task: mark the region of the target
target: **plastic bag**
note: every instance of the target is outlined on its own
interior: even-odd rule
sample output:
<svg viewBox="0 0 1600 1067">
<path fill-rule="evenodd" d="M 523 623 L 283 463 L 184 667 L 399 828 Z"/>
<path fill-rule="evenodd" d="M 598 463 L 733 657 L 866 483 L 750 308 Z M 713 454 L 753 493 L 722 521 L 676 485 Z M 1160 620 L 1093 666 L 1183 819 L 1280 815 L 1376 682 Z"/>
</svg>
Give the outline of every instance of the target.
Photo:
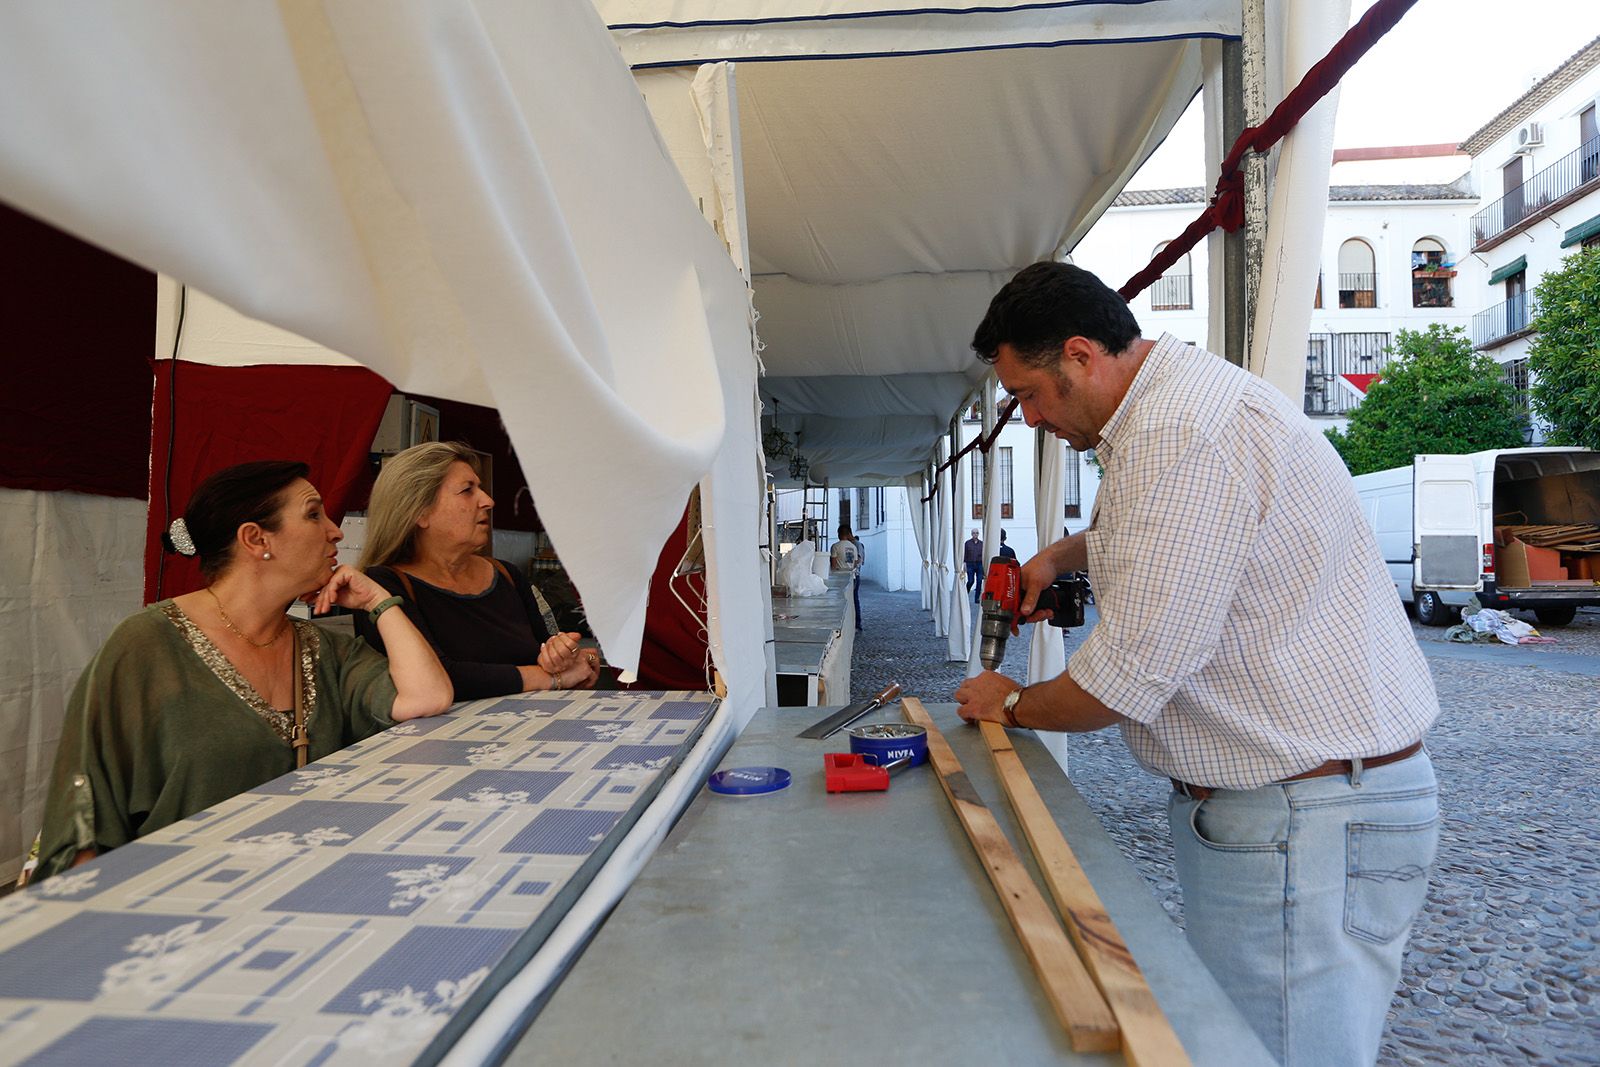
<svg viewBox="0 0 1600 1067">
<path fill-rule="evenodd" d="M 789 596 L 802 597 L 822 595 L 827 592 L 827 581 L 813 573 L 813 562 L 816 557 L 815 545 L 808 541 L 802 541 L 783 557 L 777 568 L 777 583 L 789 589 Z"/>
</svg>

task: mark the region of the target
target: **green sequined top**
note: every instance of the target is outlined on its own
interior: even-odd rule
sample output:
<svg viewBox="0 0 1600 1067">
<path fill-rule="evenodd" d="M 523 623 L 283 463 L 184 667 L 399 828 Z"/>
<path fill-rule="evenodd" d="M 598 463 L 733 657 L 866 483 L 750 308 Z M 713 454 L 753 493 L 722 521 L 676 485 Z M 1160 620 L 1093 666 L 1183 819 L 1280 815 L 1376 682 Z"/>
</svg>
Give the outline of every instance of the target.
<svg viewBox="0 0 1600 1067">
<path fill-rule="evenodd" d="M 103 853 L 291 771 L 296 763 L 289 741 L 293 714 L 271 708 L 171 599 L 150 606 L 121 623 L 83 673 L 69 701 L 46 804 L 36 881 L 69 867 L 78 852 L 89 847 Z M 385 658 L 360 639 L 325 631 L 307 622 L 295 621 L 301 644 L 299 669 L 312 761 L 389 727 L 396 693 Z"/>
</svg>

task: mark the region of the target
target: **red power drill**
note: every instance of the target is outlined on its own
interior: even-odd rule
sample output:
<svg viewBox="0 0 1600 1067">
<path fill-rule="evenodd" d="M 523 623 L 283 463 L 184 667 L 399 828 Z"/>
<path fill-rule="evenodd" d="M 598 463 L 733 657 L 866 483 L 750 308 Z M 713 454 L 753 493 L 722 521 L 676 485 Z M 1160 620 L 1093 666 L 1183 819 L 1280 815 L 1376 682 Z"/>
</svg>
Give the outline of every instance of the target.
<svg viewBox="0 0 1600 1067">
<path fill-rule="evenodd" d="M 998 670 L 1004 658 L 1007 640 L 1019 616 L 1022 597 L 1019 562 L 1012 557 L 996 556 L 991 561 L 982 590 L 979 658 L 985 669 Z M 1087 583 L 1075 574 L 1060 577 L 1051 585 L 1039 591 L 1035 611 L 1051 610 L 1050 624 L 1061 628 L 1084 625 L 1084 606 L 1087 595 Z"/>
</svg>

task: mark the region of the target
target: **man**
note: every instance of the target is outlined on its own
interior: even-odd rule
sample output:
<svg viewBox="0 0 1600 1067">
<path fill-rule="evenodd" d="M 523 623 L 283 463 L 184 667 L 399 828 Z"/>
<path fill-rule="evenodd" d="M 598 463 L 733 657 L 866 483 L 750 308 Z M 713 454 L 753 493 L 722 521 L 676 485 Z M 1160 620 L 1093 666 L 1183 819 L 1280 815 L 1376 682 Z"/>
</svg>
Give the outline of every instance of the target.
<svg viewBox="0 0 1600 1067">
<path fill-rule="evenodd" d="M 1000 534 L 1000 539 L 1001 543 L 998 552 L 1001 557 L 1013 559 L 1017 558 L 1016 551 L 1006 543 L 1007 537 L 1005 529 L 1001 529 Z"/>
<path fill-rule="evenodd" d="M 984 548 L 978 528 L 973 528 L 969 540 L 964 543 L 964 557 L 966 590 L 973 595 L 975 603 L 980 595 L 983 581 Z"/>
<path fill-rule="evenodd" d="M 968 680 L 956 693 L 963 717 L 1050 730 L 1091 731 L 1116 723 L 1143 767 L 1174 782 L 1168 805 L 1189 942 L 1270 1049 L 1285 1065 L 1374 1062 L 1410 924 L 1422 906 L 1437 839 L 1437 796 L 1432 766 L 1419 741 L 1439 712 L 1431 680 L 1339 457 L 1292 403 L 1262 380 L 1170 335 L 1146 341 L 1126 304 L 1087 271 L 1044 262 L 1024 269 L 996 295 L 972 345 L 1021 405 L 1027 425 L 1045 428 L 1080 451 L 1093 447 L 1105 469 L 1089 530 L 1046 547 L 1023 566 L 1024 616 L 1031 621 L 1038 590 L 1062 572 L 1088 569 L 1096 590 L 1100 619 L 1059 677 L 1025 687 L 990 671 Z M 1325 619 L 1361 618 L 1363 626 L 1329 641 Z"/>
<path fill-rule="evenodd" d="M 838 528 L 838 539 L 831 550 L 832 566 L 835 571 L 850 571 L 853 575 L 852 583 L 856 623 L 855 627 L 858 632 L 863 629 L 859 596 L 859 573 L 864 560 L 864 550 L 848 524 L 841 524 Z"/>
</svg>

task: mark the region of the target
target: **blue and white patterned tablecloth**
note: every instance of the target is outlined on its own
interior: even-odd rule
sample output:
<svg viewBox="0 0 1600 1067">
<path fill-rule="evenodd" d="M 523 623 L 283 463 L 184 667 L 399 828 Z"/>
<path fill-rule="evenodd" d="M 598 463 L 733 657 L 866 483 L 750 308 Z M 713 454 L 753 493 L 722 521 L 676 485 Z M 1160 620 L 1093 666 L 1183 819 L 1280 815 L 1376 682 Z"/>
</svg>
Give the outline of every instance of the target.
<svg viewBox="0 0 1600 1067">
<path fill-rule="evenodd" d="M 502 982 L 528 959 L 687 751 L 717 705 L 704 693 L 602 693 L 576 696 L 499 698 L 462 705 L 448 716 L 406 723 L 0 902 L 0 1062 L 35 1064 L 315 1064 L 432 1061 Z"/>
</svg>

